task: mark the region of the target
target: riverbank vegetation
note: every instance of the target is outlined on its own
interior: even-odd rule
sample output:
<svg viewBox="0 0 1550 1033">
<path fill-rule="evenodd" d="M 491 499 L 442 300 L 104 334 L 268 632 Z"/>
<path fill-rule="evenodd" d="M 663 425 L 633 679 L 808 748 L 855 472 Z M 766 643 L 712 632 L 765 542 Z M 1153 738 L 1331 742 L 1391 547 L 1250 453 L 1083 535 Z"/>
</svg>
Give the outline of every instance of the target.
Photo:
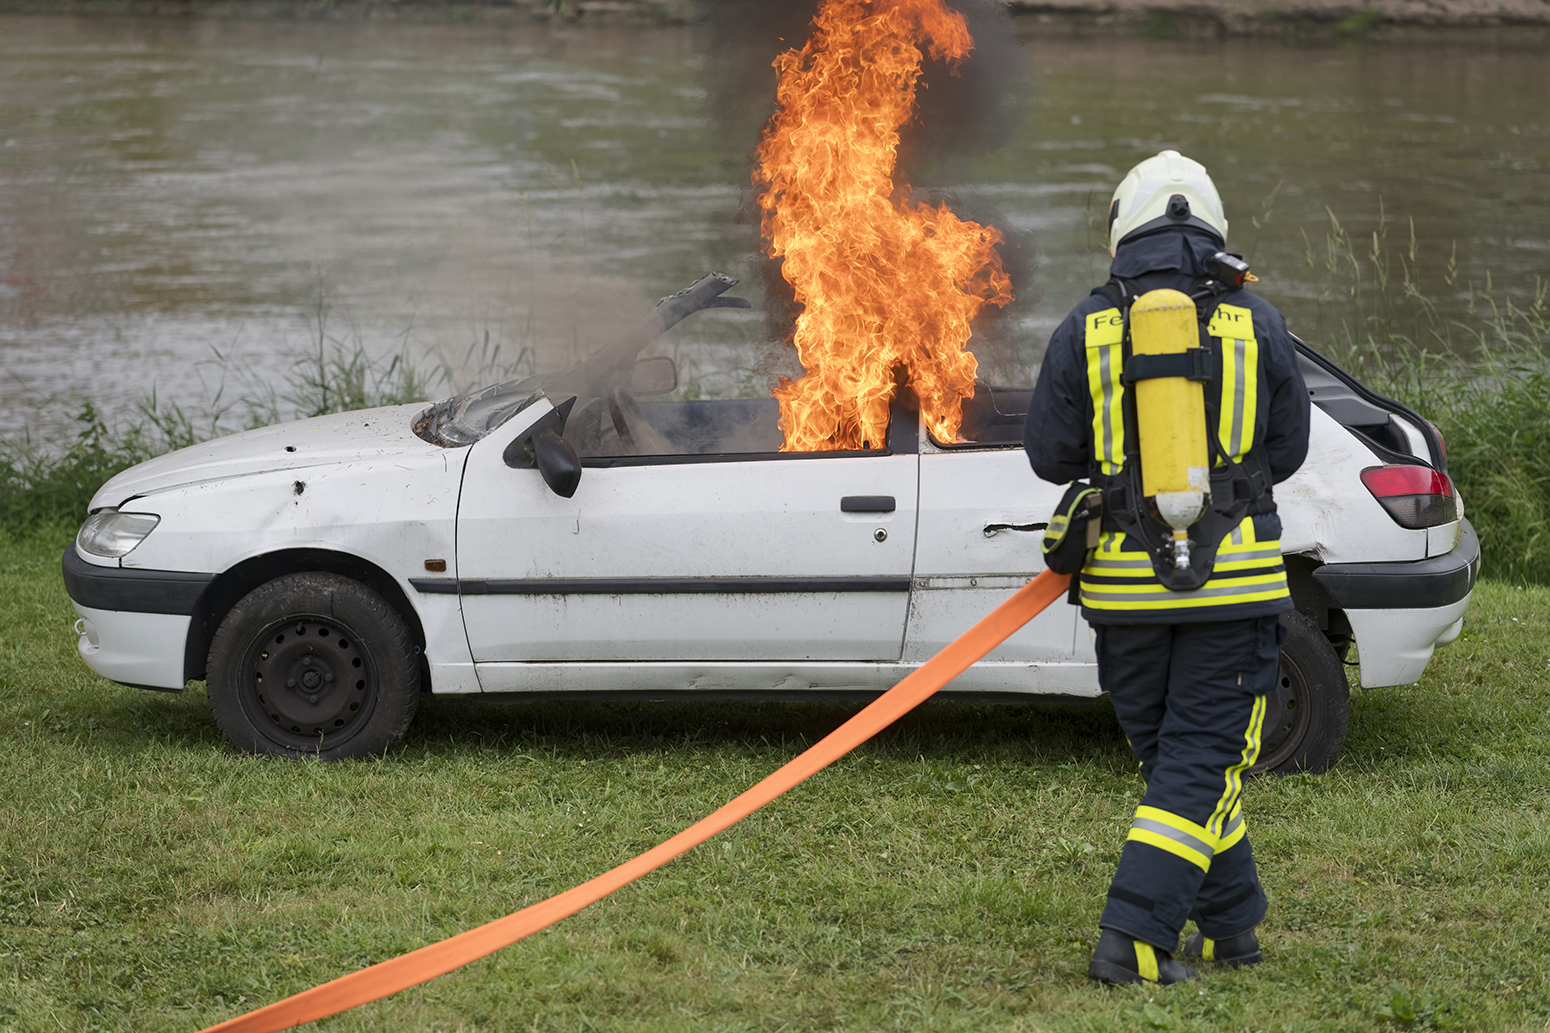
<svg viewBox="0 0 1550 1033">
<path fill-rule="evenodd" d="M 1483 583 L 1463 639 L 1439 653 L 1419 686 L 1354 693 L 1351 731 L 1341 764 L 1327 776 L 1255 780 L 1244 805 L 1270 897 L 1263 967 L 1169 990 L 1098 988 L 1084 977 L 1101 902 L 1141 787 L 1107 703 L 1008 707 L 933 703 L 744 823 L 556 928 L 430 984 L 317 1026 L 319 1030 L 1196 1030 L 1540 1030 L 1550 1018 L 1550 973 L 1542 940 L 1550 919 L 1550 765 L 1550 590 Z M 404 748 L 379 761 L 330 765 L 284 763 L 234 754 L 220 739 L 197 686 L 178 696 L 122 688 L 96 677 L 75 657 L 72 615 L 56 570 L 64 539 L 33 536 L 0 548 L 0 1030 L 189 1031 L 478 924 L 567 888 L 666 838 L 835 727 L 850 710 L 830 704 L 568 702 L 517 707 L 429 698 Z"/>
<path fill-rule="evenodd" d="M 1318 320 L 1307 339 L 1382 393 L 1409 404 L 1438 427 L 1447 445 L 1449 470 L 1483 545 L 1484 575 L 1517 583 L 1550 584 L 1550 282 L 1540 281 L 1528 297 L 1507 297 L 1490 282 L 1473 283 L 1451 262 L 1440 284 L 1420 284 L 1412 224 L 1385 220 L 1369 240 L 1354 240 L 1333 212 L 1323 240 L 1307 239 L 1306 261 L 1323 276 Z M 223 402 L 224 388 L 210 405 L 192 409 L 151 397 L 129 419 L 110 425 L 87 400 L 77 401 L 75 436 L 61 447 L 44 448 L 22 436 L 0 437 L 0 529 L 15 534 L 42 528 L 74 528 L 83 519 L 91 496 L 109 476 L 149 457 L 222 433 L 291 419 L 427 398 L 452 388 L 451 364 L 419 362 L 408 351 L 374 359 L 355 334 L 330 328 L 323 285 L 312 340 L 290 355 L 277 382 L 216 355 L 236 402 Z M 476 342 L 458 365 L 482 384 L 533 370 L 531 353 L 502 356 L 486 342 Z M 1446 319 L 1432 299 L 1446 292 L 1469 299 L 1466 319 Z"/>
<path fill-rule="evenodd" d="M 1484 575 L 1521 583 L 1550 584 L 1550 281 L 1537 279 L 1528 297 L 1509 297 L 1497 291 L 1487 270 L 1483 283 L 1469 279 L 1451 259 L 1439 284 L 1421 284 L 1414 223 L 1385 220 L 1380 210 L 1379 229 L 1367 240 L 1353 239 L 1334 212 L 1329 212 L 1329 227 L 1320 244 L 1305 237 L 1307 263 L 1323 274 L 1317 335 L 1310 340 L 1374 389 L 1408 404 L 1438 427 L 1446 444 L 1448 469 L 1481 540 Z M 1467 318 L 1450 320 L 1441 316 L 1434 298 L 1444 294 L 1467 298 Z M 1390 240 L 1391 227 L 1399 229 L 1399 240 Z"/>
</svg>

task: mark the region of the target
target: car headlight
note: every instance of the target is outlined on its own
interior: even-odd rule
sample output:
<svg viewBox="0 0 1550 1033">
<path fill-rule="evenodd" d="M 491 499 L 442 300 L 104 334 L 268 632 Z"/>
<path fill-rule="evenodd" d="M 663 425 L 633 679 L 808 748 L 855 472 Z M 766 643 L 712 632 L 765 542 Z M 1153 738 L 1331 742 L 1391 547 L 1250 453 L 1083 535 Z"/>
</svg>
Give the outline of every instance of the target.
<svg viewBox="0 0 1550 1033">
<path fill-rule="evenodd" d="M 160 517 L 152 514 L 122 513 L 112 509 L 105 509 L 90 516 L 83 525 L 76 539 L 78 545 L 84 552 L 107 558 L 119 558 L 133 550 L 159 523 Z"/>
</svg>

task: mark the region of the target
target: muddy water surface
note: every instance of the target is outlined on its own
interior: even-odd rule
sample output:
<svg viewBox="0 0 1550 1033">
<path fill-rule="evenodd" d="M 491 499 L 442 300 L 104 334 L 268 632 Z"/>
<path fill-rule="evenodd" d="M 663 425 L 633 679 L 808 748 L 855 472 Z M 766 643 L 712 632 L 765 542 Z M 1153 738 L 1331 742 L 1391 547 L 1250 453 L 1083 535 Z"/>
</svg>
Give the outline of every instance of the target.
<svg viewBox="0 0 1550 1033">
<path fill-rule="evenodd" d="M 400 349 L 463 380 L 558 363 L 605 340 L 654 301 L 712 268 L 743 276 L 756 311 L 702 313 L 658 348 L 679 358 L 689 390 L 721 395 L 762 394 L 771 369 L 748 210 L 748 154 L 769 103 L 756 96 L 726 102 L 742 56 L 704 29 L 627 27 L 492 29 L 418 26 L 254 24 L 0 16 L 0 402 L 14 415 L 49 400 L 57 417 L 84 396 L 120 415 L 151 390 L 194 406 L 263 394 L 295 356 L 328 342 L 385 355 Z M 1550 268 L 1550 58 L 1543 32 L 1432 37 L 1404 44 L 1293 47 L 1274 40 L 1154 41 L 1054 34 L 1019 22 L 1038 75 L 1008 143 L 989 153 L 936 154 L 914 170 L 914 181 L 1006 222 L 1039 261 L 1009 317 L 1006 344 L 984 355 L 997 380 L 1028 379 L 1052 327 L 1103 273 L 1102 220 L 1108 194 L 1126 167 L 1162 147 L 1176 147 L 1208 164 L 1227 196 L 1234 248 L 1252 254 L 1262 287 L 1306 337 L 1321 342 L 1354 317 L 1341 300 L 1351 274 L 1326 269 L 1331 210 L 1365 253 L 1384 211 L 1391 273 L 1397 281 L 1414 220 L 1416 279 L 1446 317 L 1468 319 L 1471 284 L 1526 299 Z"/>
</svg>

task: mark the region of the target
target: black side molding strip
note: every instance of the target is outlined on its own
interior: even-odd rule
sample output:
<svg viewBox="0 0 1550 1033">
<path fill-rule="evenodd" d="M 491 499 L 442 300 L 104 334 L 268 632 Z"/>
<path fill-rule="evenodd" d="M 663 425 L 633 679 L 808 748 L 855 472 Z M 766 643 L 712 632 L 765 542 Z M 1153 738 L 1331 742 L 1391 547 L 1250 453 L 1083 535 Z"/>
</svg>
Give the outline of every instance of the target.
<svg viewBox="0 0 1550 1033">
<path fill-rule="evenodd" d="M 440 578 L 410 578 L 410 583 L 416 590 L 423 594 L 458 594 L 459 584 L 456 579 Z"/>
<path fill-rule="evenodd" d="M 1480 547 L 1476 533 L 1468 521 L 1464 519 L 1457 548 L 1445 555 L 1409 562 L 1325 564 L 1314 569 L 1311 574 L 1343 609 L 1412 609 L 1441 607 L 1461 600 L 1473 589 L 1480 568 Z"/>
<path fill-rule="evenodd" d="M 422 593 L 477 595 L 549 595 L 718 594 L 901 592 L 910 590 L 910 577 L 855 576 L 849 577 L 755 577 L 709 578 L 544 579 L 410 579 L 410 584 Z"/>
<path fill-rule="evenodd" d="M 192 614 L 203 591 L 214 580 L 215 574 L 96 566 L 80 559 L 73 543 L 65 548 L 62 558 L 62 574 L 68 596 L 81 606 L 94 609 L 187 616 Z"/>
</svg>

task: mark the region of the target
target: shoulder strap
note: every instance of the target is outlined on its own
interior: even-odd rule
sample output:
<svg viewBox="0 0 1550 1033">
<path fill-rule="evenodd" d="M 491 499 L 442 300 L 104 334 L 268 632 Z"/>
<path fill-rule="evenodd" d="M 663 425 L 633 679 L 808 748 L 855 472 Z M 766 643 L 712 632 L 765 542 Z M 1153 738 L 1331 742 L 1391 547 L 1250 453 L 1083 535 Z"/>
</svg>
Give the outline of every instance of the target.
<svg viewBox="0 0 1550 1033">
<path fill-rule="evenodd" d="M 1099 289 L 1115 306 L 1120 308 L 1127 313 L 1131 304 L 1139 295 L 1132 281 L 1111 275 L 1111 279 Z"/>
</svg>

